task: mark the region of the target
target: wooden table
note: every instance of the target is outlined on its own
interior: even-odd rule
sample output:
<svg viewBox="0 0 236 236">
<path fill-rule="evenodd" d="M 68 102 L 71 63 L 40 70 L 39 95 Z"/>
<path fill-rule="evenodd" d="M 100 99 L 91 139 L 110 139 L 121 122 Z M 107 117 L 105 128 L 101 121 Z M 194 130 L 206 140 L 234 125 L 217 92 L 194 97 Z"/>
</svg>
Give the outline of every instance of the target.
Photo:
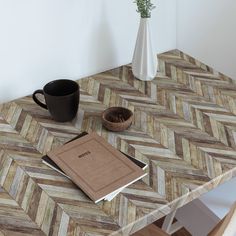
<svg viewBox="0 0 236 236">
<path fill-rule="evenodd" d="M 236 170 L 236 86 L 233 80 L 217 72 L 196 60 L 178 51 L 170 51 L 159 56 L 160 72 L 155 80 L 151 82 L 142 82 L 133 78 L 130 66 L 124 66 L 78 81 L 81 87 L 81 96 L 80 107 L 77 118 L 72 123 L 58 123 L 53 121 L 46 110 L 41 109 L 32 101 L 31 96 L 24 97 L 0 106 L 0 235 L 74 235 L 85 236 L 118 235 L 130 235 L 189 202 L 235 176 Z M 138 182 L 127 188 L 111 202 L 102 202 L 96 205 L 79 189 L 66 178 L 41 163 L 42 155 L 72 138 L 83 130 L 89 131 L 94 130 L 101 135 L 117 148 L 128 153 L 149 164 L 148 175 L 144 180 Z M 116 105 L 127 107 L 134 111 L 135 117 L 132 127 L 123 133 L 114 133 L 106 131 L 101 124 L 101 113 L 105 108 Z"/>
</svg>

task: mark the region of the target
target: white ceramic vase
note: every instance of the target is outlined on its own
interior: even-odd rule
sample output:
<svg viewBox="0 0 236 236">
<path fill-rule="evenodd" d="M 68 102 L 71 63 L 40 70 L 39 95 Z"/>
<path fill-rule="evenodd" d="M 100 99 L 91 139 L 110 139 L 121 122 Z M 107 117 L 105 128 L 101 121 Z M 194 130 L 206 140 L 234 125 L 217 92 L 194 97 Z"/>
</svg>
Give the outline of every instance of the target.
<svg viewBox="0 0 236 236">
<path fill-rule="evenodd" d="M 136 43 L 135 49 L 132 62 L 132 71 L 135 77 L 143 81 L 149 81 L 155 78 L 157 72 L 158 64 L 156 53 L 153 51 L 152 46 L 151 34 L 149 24 L 149 18 L 141 18 L 140 20 L 140 24 L 138 33 Z"/>
</svg>

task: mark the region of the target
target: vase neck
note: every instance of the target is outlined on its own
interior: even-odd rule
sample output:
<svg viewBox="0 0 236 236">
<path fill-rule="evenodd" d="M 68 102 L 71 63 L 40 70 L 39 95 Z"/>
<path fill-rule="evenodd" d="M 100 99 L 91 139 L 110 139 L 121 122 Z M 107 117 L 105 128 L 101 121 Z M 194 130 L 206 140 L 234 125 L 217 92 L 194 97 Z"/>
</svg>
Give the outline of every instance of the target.
<svg viewBox="0 0 236 236">
<path fill-rule="evenodd" d="M 149 19 L 151 18 L 140 18 L 140 22 L 146 23 L 144 22 L 149 22 Z"/>
</svg>

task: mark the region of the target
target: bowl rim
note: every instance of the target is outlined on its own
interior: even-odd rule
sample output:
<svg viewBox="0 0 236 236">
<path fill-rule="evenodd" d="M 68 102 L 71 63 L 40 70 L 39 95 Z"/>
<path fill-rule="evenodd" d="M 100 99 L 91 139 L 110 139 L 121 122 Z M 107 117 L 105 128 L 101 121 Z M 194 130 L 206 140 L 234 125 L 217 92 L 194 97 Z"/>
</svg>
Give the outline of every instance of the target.
<svg viewBox="0 0 236 236">
<path fill-rule="evenodd" d="M 116 107 L 110 107 L 104 110 L 102 114 L 102 119 L 108 123 L 113 124 L 123 124 L 128 122 L 132 119 L 133 115 L 133 112 L 129 109 L 124 107 L 118 106 L 114 106 Z M 129 118 L 127 119 L 123 122 L 112 122 L 106 119 L 105 116 L 110 112 L 112 111 L 110 110 L 114 110 L 117 109 L 122 109 L 129 112 Z"/>
</svg>

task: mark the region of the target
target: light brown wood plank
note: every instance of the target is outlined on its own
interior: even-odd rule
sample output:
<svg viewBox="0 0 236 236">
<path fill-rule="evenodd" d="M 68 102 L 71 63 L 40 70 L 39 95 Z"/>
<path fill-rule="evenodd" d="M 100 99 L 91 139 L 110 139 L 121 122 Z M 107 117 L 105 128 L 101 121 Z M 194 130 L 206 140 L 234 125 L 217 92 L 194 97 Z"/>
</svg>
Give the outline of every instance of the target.
<svg viewBox="0 0 236 236">
<path fill-rule="evenodd" d="M 153 224 L 151 224 L 151 225 L 141 230 L 134 234 L 132 235 L 135 236 L 155 236 L 153 235 L 162 236 L 167 236 L 169 235 L 155 225 Z"/>
</svg>

